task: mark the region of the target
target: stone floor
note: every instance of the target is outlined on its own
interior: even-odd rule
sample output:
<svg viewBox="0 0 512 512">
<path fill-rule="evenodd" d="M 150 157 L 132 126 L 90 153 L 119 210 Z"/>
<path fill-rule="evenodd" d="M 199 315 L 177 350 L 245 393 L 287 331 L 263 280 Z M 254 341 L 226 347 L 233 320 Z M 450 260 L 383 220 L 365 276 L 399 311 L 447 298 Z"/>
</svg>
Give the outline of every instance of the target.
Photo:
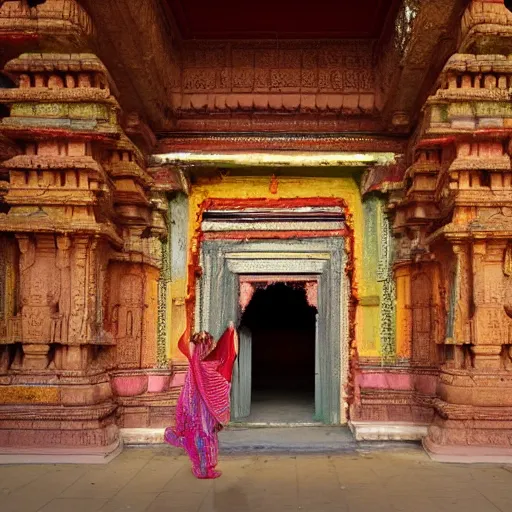
<svg viewBox="0 0 512 512">
<path fill-rule="evenodd" d="M 251 412 L 249 416 L 238 421 L 245 424 L 311 424 L 315 423 L 314 416 L 315 411 L 314 394 L 295 392 L 264 392 L 261 391 L 252 393 L 251 408 Z"/>
<path fill-rule="evenodd" d="M 407 448 L 384 451 L 331 455 L 274 455 L 222 456 L 220 466 L 224 473 L 217 481 L 198 481 L 191 476 L 187 459 L 173 448 L 161 447 L 127 449 L 116 459 L 106 466 L 50 465 L 0 466 L 0 512 L 112 512 L 116 511 L 147 512 L 205 512 L 209 511 L 236 512 L 248 511 L 341 512 L 508 512 L 512 510 L 512 467 L 493 465 L 453 465 L 434 463 L 419 449 Z"/>
</svg>

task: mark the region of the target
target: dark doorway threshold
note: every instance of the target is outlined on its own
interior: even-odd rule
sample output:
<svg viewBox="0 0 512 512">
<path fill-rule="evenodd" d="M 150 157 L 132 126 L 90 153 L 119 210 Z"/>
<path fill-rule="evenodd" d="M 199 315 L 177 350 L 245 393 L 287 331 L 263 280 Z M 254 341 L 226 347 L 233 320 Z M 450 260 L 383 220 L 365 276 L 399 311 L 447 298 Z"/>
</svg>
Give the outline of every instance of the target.
<svg viewBox="0 0 512 512">
<path fill-rule="evenodd" d="M 230 422 L 232 426 L 250 426 L 254 427 L 263 426 L 314 426 L 324 424 L 314 420 L 315 407 L 314 404 L 314 395 L 310 393 L 286 391 L 279 392 L 271 391 L 254 391 L 252 397 L 251 412 L 248 417 Z"/>
<path fill-rule="evenodd" d="M 315 425 L 315 345 L 317 308 L 309 304 L 306 289 L 306 281 L 297 281 L 293 280 L 267 283 L 256 289 L 242 317 L 241 324 L 250 332 L 252 361 L 250 372 L 251 391 L 250 414 L 244 417 L 240 415 L 234 422 L 240 424 L 266 426 Z"/>
</svg>

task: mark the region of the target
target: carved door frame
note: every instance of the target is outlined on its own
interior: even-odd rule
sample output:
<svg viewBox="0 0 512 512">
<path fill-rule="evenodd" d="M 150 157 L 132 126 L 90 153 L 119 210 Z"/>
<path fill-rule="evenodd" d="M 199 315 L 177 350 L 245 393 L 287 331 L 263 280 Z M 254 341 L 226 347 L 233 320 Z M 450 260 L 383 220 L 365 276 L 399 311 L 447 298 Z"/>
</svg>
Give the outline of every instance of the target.
<svg viewBox="0 0 512 512">
<path fill-rule="evenodd" d="M 289 240 L 269 239 L 241 243 L 233 240 L 207 240 L 202 243 L 201 252 L 202 277 L 197 281 L 196 321 L 195 330 L 208 330 L 214 337 L 219 337 L 230 321 L 240 322 L 241 312 L 239 301 L 239 276 L 247 274 L 273 275 L 277 274 L 314 275 L 318 281 L 318 379 L 320 390 L 315 392 L 315 410 L 325 424 L 343 424 L 347 423 L 345 389 L 348 378 L 349 348 L 348 303 L 350 284 L 345 273 L 346 258 L 344 237 L 325 238 L 309 238 Z"/>
</svg>

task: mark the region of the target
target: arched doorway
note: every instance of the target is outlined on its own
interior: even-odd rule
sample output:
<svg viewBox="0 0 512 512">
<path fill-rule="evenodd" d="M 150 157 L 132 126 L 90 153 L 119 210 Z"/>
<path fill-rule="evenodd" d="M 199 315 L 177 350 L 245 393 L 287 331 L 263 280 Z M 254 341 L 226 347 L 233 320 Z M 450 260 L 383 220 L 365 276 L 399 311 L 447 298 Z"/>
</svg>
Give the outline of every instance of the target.
<svg viewBox="0 0 512 512">
<path fill-rule="evenodd" d="M 256 290 L 241 319 L 241 330 L 250 335 L 251 365 L 251 408 L 247 421 L 259 423 L 305 423 L 313 421 L 315 412 L 315 346 L 317 309 L 308 303 L 304 282 L 288 282 L 284 281 L 264 286 Z"/>
</svg>

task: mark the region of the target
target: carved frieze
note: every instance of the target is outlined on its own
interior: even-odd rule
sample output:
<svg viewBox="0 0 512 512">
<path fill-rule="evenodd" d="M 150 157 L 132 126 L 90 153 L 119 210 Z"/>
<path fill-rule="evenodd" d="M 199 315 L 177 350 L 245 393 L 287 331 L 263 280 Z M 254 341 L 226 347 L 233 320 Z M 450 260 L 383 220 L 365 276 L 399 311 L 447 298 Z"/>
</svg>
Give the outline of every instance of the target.
<svg viewBox="0 0 512 512">
<path fill-rule="evenodd" d="M 364 41 L 351 42 L 343 41 L 338 43 L 327 43 L 283 42 L 277 48 L 274 44 L 228 43 L 203 44 L 199 43 L 187 43 L 183 50 L 183 67 L 182 92 L 174 96 L 177 115 L 207 112 L 333 112 L 355 115 L 375 113 L 375 89 L 372 62 L 372 45 Z"/>
</svg>

